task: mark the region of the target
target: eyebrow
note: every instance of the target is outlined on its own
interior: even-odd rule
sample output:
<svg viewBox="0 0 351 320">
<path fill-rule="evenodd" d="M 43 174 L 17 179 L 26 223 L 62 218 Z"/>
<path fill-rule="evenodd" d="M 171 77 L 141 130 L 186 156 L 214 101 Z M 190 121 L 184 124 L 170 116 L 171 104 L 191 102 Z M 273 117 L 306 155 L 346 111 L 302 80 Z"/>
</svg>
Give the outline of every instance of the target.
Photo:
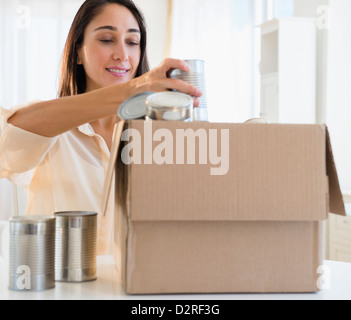
<svg viewBox="0 0 351 320">
<path fill-rule="evenodd" d="M 102 26 L 95 29 L 94 32 L 101 30 L 107 30 L 114 31 L 118 31 L 118 29 L 116 27 L 107 25 L 106 26 Z M 141 33 L 138 29 L 130 28 L 132 29 L 128 29 L 128 33 L 136 33 L 141 34 Z"/>
</svg>

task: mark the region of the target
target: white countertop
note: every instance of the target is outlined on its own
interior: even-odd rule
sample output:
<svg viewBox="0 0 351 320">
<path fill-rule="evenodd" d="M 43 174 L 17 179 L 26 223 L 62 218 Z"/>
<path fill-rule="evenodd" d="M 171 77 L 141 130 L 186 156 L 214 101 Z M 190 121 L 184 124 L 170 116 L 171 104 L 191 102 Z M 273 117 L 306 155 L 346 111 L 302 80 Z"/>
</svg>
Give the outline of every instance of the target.
<svg viewBox="0 0 351 320">
<path fill-rule="evenodd" d="M 324 271 L 325 286 L 329 287 L 318 293 L 312 294 L 219 294 L 197 295 L 182 295 L 132 296 L 126 295 L 117 276 L 117 271 L 112 256 L 98 257 L 97 275 L 99 278 L 95 281 L 78 284 L 68 283 L 60 283 L 56 282 L 56 288 L 41 292 L 16 292 L 8 290 L 8 267 L 0 257 L 0 300 L 292 300 L 351 300 L 351 263 L 347 263 L 330 261 L 325 261 L 323 269 Z"/>
</svg>

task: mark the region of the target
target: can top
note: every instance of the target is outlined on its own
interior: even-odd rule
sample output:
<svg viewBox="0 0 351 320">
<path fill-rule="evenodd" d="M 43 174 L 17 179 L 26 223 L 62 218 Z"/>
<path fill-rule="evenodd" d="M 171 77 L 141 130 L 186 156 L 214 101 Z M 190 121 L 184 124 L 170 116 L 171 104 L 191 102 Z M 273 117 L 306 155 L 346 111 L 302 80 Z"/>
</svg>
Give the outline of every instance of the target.
<svg viewBox="0 0 351 320">
<path fill-rule="evenodd" d="M 95 232 L 97 221 L 97 213 L 95 212 L 83 211 L 68 211 L 66 212 L 59 212 L 55 213 L 56 219 L 56 227 L 59 228 L 70 228 L 87 229 L 91 229 L 91 232 Z"/>
<path fill-rule="evenodd" d="M 17 216 L 11 217 L 9 221 L 12 223 L 30 224 L 37 223 L 48 222 L 56 219 L 52 216 L 36 215 L 29 215 L 27 216 Z"/>
<path fill-rule="evenodd" d="M 192 106 L 193 104 L 193 100 L 191 96 L 183 93 L 175 92 L 159 92 L 161 93 L 156 93 L 151 95 L 147 97 L 146 102 L 147 106 L 153 108 L 172 108 L 176 107 L 181 108 L 188 108 Z"/>
<path fill-rule="evenodd" d="M 80 217 L 93 216 L 97 216 L 97 214 L 96 212 L 84 211 L 66 211 L 64 212 L 57 212 L 56 211 L 55 216 L 66 217 Z"/>
<path fill-rule="evenodd" d="M 146 112 L 145 98 L 154 93 L 152 92 L 144 92 L 131 97 L 123 102 L 120 106 L 118 110 L 118 115 L 121 119 L 126 120 L 142 119 L 145 118 Z"/>
</svg>

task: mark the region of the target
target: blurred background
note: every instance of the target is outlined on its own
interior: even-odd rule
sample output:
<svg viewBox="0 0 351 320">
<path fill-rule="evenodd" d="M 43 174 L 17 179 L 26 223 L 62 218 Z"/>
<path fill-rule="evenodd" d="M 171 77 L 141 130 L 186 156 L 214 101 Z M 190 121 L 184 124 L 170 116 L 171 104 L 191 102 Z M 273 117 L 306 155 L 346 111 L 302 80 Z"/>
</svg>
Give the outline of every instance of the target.
<svg viewBox="0 0 351 320">
<path fill-rule="evenodd" d="M 289 123 L 326 123 L 329 127 L 342 189 L 346 194 L 351 188 L 351 83 L 349 79 L 351 72 L 351 20 L 349 16 L 351 9 L 351 0 L 134 0 L 145 14 L 149 35 L 148 50 L 151 66 L 155 67 L 166 57 L 189 59 L 204 59 L 206 63 L 206 80 L 209 120 L 215 122 L 241 122 L 254 117 L 264 117 L 272 122 Z M 56 97 L 61 56 L 66 38 L 75 14 L 84 0 L 0 0 L 0 106 L 7 108 L 35 99 L 48 100 Z M 0 220 L 15 214 L 24 214 L 26 199 L 24 192 L 5 180 L 0 180 Z"/>
</svg>

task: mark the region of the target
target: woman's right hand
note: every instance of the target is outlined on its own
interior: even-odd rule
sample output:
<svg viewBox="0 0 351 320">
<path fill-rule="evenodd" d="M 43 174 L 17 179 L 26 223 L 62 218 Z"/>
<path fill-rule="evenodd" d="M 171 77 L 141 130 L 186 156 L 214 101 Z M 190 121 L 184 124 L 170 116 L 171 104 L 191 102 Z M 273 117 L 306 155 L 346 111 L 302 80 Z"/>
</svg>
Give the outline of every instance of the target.
<svg viewBox="0 0 351 320">
<path fill-rule="evenodd" d="M 176 59 L 167 58 L 157 67 L 143 75 L 130 81 L 135 95 L 136 94 L 149 91 L 154 92 L 160 92 L 170 90 L 176 90 L 180 92 L 188 94 L 195 97 L 195 105 L 197 107 L 199 102 L 196 98 L 200 98 L 202 94 L 201 90 L 182 80 L 169 78 L 168 75 L 171 70 L 175 69 L 179 69 L 185 72 L 189 71 L 190 69 L 189 65 L 185 61 Z"/>
</svg>

